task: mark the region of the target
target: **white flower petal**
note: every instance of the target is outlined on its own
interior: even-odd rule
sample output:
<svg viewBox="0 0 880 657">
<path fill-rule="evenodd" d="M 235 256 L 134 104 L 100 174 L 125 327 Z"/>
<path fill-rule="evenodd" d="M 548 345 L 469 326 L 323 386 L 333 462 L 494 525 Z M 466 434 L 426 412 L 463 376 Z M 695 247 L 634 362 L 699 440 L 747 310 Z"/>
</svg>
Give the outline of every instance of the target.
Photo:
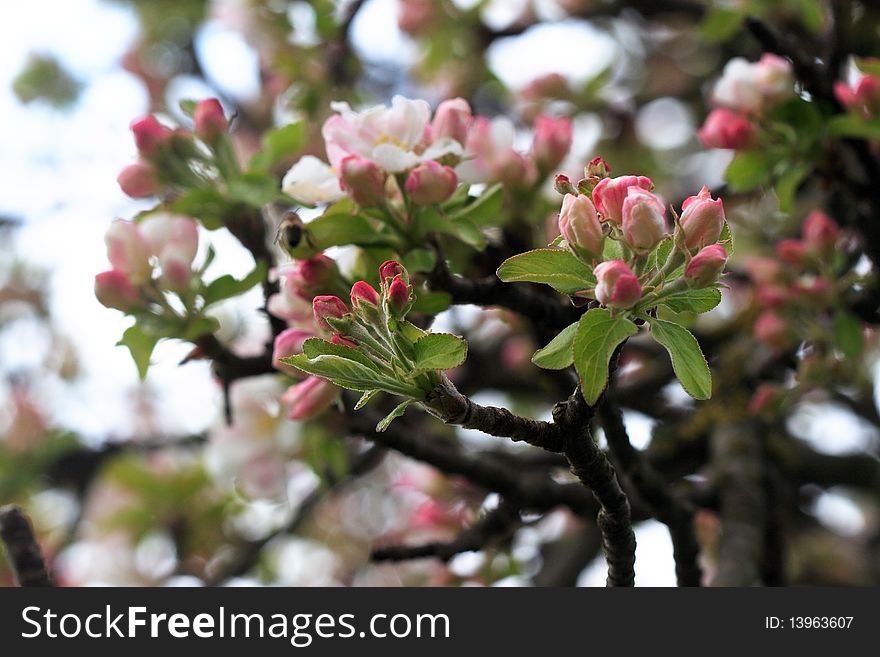
<svg viewBox="0 0 880 657">
<path fill-rule="evenodd" d="M 420 161 L 419 157 L 410 151 L 406 151 L 392 144 L 386 143 L 376 146 L 373 150 L 371 159 L 381 168 L 391 173 L 397 173 L 405 171 L 417 165 Z"/>
<path fill-rule="evenodd" d="M 343 198 L 345 194 L 340 187 L 339 182 L 329 165 L 317 158 L 309 155 L 302 158 L 286 173 L 282 181 L 282 190 L 299 201 L 308 204 L 329 203 Z"/>
</svg>

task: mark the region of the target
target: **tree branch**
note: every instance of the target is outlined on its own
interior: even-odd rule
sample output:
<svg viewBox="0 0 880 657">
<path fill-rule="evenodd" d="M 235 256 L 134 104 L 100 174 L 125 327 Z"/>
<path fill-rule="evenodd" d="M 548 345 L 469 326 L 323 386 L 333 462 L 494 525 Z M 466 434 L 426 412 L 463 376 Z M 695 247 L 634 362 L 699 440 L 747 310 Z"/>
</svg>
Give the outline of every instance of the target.
<svg viewBox="0 0 880 657">
<path fill-rule="evenodd" d="M 9 563 L 18 584 L 23 587 L 50 587 L 54 585 L 45 563 L 30 522 L 22 508 L 14 505 L 10 505 L 0 508 L 0 538 L 5 546 Z"/>
<path fill-rule="evenodd" d="M 598 411 L 611 454 L 652 514 L 668 527 L 673 545 L 677 581 L 680 586 L 700 586 L 702 574 L 698 561 L 699 549 L 693 526 L 693 510 L 689 504 L 674 494 L 665 480 L 630 442 L 620 409 L 607 399 L 599 407 Z"/>
</svg>

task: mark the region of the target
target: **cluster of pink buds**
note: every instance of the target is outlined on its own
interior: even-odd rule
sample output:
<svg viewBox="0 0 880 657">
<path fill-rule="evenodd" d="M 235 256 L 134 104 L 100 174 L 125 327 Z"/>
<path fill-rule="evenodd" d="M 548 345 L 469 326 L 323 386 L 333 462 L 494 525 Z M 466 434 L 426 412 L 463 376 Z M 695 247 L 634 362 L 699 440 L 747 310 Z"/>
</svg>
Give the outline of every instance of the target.
<svg viewBox="0 0 880 657">
<path fill-rule="evenodd" d="M 666 275 L 683 267 L 680 277 L 683 285 L 699 288 L 716 285 L 727 260 L 727 251 L 719 241 L 725 224 L 722 199 L 714 199 L 705 186 L 698 195 L 687 198 L 671 232 L 663 201 L 653 191 L 653 183 L 648 177 L 632 175 L 609 178 L 610 167 L 600 158 L 595 158 L 587 168 L 585 178 L 574 185 L 564 176 L 557 176 L 556 187 L 564 196 L 557 225 L 567 247 L 582 260 L 593 267 L 597 282 L 595 290 L 588 290 L 578 295 L 596 298 L 603 305 L 619 309 L 629 309 L 642 301 L 644 286 L 656 290 Z M 674 246 L 666 262 L 647 267 L 648 257 L 662 242 L 670 240 Z M 626 257 L 605 260 L 606 240 L 616 240 Z"/>
<path fill-rule="evenodd" d="M 761 118 L 770 109 L 781 102 L 794 96 L 794 79 L 790 62 L 773 54 L 766 54 L 757 62 L 749 62 L 742 58 L 734 58 L 727 63 L 721 78 L 716 82 L 709 101 L 715 106 L 696 135 L 706 147 L 736 150 L 746 150 L 754 147 Z"/>
<path fill-rule="evenodd" d="M 228 131 L 228 123 L 222 107 L 217 99 L 207 99 L 195 104 L 193 116 L 194 126 L 192 132 L 179 128 L 173 129 L 163 124 L 154 115 L 148 115 L 133 121 L 130 126 L 139 156 L 136 162 L 123 168 L 116 180 L 124 193 L 133 198 L 146 198 L 158 195 L 164 185 L 189 185 L 196 180 L 194 171 L 184 164 L 188 159 L 196 160 L 203 159 L 203 155 L 194 144 L 194 136 L 209 145 L 216 146 L 222 142 Z"/>
<path fill-rule="evenodd" d="M 753 334 L 756 340 L 774 349 L 789 348 L 802 332 L 796 329 L 805 321 L 809 321 L 833 309 L 836 293 L 828 272 L 841 236 L 840 227 L 820 209 L 808 214 L 802 225 L 801 239 L 785 239 L 776 244 L 777 258 L 755 257 L 746 264 L 754 286 L 755 299 L 761 310 L 754 323 Z"/>
<path fill-rule="evenodd" d="M 841 81 L 836 82 L 834 86 L 834 94 L 839 103 L 845 108 L 862 116 L 866 119 L 871 119 L 880 115 L 880 77 L 872 74 L 865 74 L 851 85 Z"/>
<path fill-rule="evenodd" d="M 186 217 L 155 213 L 139 223 L 120 220 L 113 222 L 105 235 L 108 257 L 113 269 L 97 275 L 95 281 L 95 294 L 99 301 L 106 306 L 128 312 L 147 307 L 162 290 L 172 291 L 184 297 L 188 294 L 193 278 L 192 264 L 198 249 L 198 229 L 195 221 Z"/>
</svg>

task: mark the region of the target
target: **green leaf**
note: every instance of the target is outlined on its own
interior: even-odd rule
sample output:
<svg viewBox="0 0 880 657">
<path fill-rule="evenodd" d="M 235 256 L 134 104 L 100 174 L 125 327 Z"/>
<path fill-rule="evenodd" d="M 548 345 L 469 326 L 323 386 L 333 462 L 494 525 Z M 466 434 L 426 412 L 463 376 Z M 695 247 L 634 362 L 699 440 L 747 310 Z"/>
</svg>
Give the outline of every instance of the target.
<svg viewBox="0 0 880 657">
<path fill-rule="evenodd" d="M 852 359 L 860 356 L 864 347 L 864 342 L 863 323 L 859 318 L 849 312 L 841 311 L 834 316 L 833 325 L 833 331 L 835 343 L 845 357 Z"/>
<path fill-rule="evenodd" d="M 141 380 L 145 379 L 150 364 L 150 360 L 153 350 L 159 339 L 158 337 L 146 333 L 136 324 L 126 330 L 117 345 L 127 347 L 137 368 L 138 374 Z"/>
<path fill-rule="evenodd" d="M 559 249 L 542 248 L 517 255 L 507 259 L 497 270 L 498 277 L 505 282 L 520 282 L 525 281 L 548 284 L 561 293 L 570 294 L 595 286 L 596 280 L 589 266 L 582 262 L 567 250 Z"/>
<path fill-rule="evenodd" d="M 692 312 L 698 314 L 708 312 L 717 306 L 721 300 L 721 293 L 719 289 L 715 288 L 705 288 L 687 290 L 674 294 L 659 301 L 659 305 L 664 305 L 674 312 L 678 313 L 687 312 Z"/>
<path fill-rule="evenodd" d="M 197 107 L 197 101 L 190 99 L 181 99 L 178 104 L 180 109 L 183 114 L 190 118 L 193 118 Z"/>
<path fill-rule="evenodd" d="M 624 259 L 623 245 L 620 241 L 606 238 L 603 245 L 603 255 L 602 260 L 617 260 Z"/>
<path fill-rule="evenodd" d="M 465 218 L 454 218 L 442 214 L 433 208 L 427 208 L 420 213 L 418 220 L 418 234 L 424 236 L 431 232 L 435 232 L 450 235 L 478 250 L 484 249 L 486 245 L 485 237 L 477 226 Z"/>
<path fill-rule="evenodd" d="M 711 375 L 708 365 L 696 339 L 687 329 L 675 323 L 658 319 L 650 319 L 651 336 L 667 350 L 671 358 L 673 369 L 679 381 L 684 388 L 692 397 L 702 400 L 710 398 L 712 390 Z"/>
<path fill-rule="evenodd" d="M 276 180 L 272 177 L 262 173 L 248 172 L 228 182 L 229 195 L 236 200 L 256 208 L 260 208 L 276 199 L 280 193 Z"/>
<path fill-rule="evenodd" d="M 168 209 L 175 213 L 183 214 L 200 220 L 201 224 L 208 230 L 215 230 L 224 226 L 226 218 L 234 212 L 236 204 L 230 202 L 217 190 L 213 188 L 196 188 L 188 191 L 172 202 Z"/>
<path fill-rule="evenodd" d="M 393 420 L 403 415 L 409 405 L 413 403 L 414 400 L 405 400 L 396 407 L 384 418 L 376 425 L 376 431 L 380 433 L 386 430 Z"/>
<path fill-rule="evenodd" d="M 880 139 L 880 120 L 869 120 L 855 114 L 847 114 L 833 117 L 828 120 L 827 126 L 830 133 L 837 136 L 871 139 Z"/>
<path fill-rule="evenodd" d="M 499 183 L 488 188 L 471 203 L 448 216 L 452 221 L 464 220 L 474 226 L 498 225 L 503 205 L 503 187 Z"/>
<path fill-rule="evenodd" d="M 772 168 L 772 163 L 766 154 L 762 151 L 744 151 L 737 154 L 728 166 L 725 173 L 725 178 L 733 192 L 737 193 L 750 191 L 767 183 L 770 179 Z"/>
<path fill-rule="evenodd" d="M 813 167 L 810 165 L 794 165 L 783 175 L 778 180 L 776 184 L 776 193 L 779 200 L 779 207 L 782 212 L 790 212 L 794 203 L 797 190 L 801 184 L 812 171 Z"/>
<path fill-rule="evenodd" d="M 411 310 L 414 312 L 435 315 L 447 309 L 451 305 L 452 299 L 451 294 L 444 292 L 429 292 L 420 290 L 417 294 Z"/>
<path fill-rule="evenodd" d="M 578 324 L 574 344 L 574 361 L 581 385 L 583 395 L 588 404 L 595 404 L 607 385 L 609 374 L 609 363 L 615 349 L 629 337 L 637 333 L 638 329 L 633 322 L 624 317 L 613 317 L 608 309 L 594 308 L 582 316 Z"/>
<path fill-rule="evenodd" d="M 266 273 L 266 262 L 260 261 L 254 269 L 241 280 L 236 279 L 232 276 L 227 274 L 219 277 L 207 285 L 202 292 L 205 307 L 226 299 L 242 294 L 264 280 Z"/>
<path fill-rule="evenodd" d="M 372 361 L 358 349 L 342 344 L 335 344 L 320 338 L 309 338 L 303 344 L 303 354 L 310 359 L 316 358 L 323 355 L 331 355 L 355 361 L 370 368 L 375 368 L 376 364 Z"/>
<path fill-rule="evenodd" d="M 574 362 L 574 350 L 573 345 L 579 322 L 575 322 L 564 329 L 544 347 L 535 352 L 531 359 L 536 366 L 546 369 L 557 370 L 569 367 Z"/>
<path fill-rule="evenodd" d="M 270 131 L 265 133 L 260 151 L 252 157 L 248 167 L 251 172 L 266 173 L 272 171 L 275 167 L 286 159 L 295 156 L 305 145 L 307 137 L 305 122 L 299 121 Z"/>
<path fill-rule="evenodd" d="M 300 354 L 282 359 L 284 363 L 298 368 L 307 373 L 324 378 L 341 387 L 362 392 L 378 389 L 395 394 L 407 396 L 418 397 L 422 395 L 422 391 L 415 387 L 394 380 L 379 373 L 358 361 L 335 355 L 321 355 L 310 359 L 306 354 Z"/>
<path fill-rule="evenodd" d="M 467 342 L 462 338 L 451 334 L 441 333 L 428 333 L 414 343 L 415 365 L 418 370 L 447 370 L 461 365 L 465 360 L 467 353 Z"/>
<path fill-rule="evenodd" d="M 363 393 L 363 394 L 356 404 L 353 410 L 359 410 L 369 403 L 374 397 L 381 393 L 381 390 L 375 389 L 373 390 L 369 390 Z"/>
<path fill-rule="evenodd" d="M 408 321 L 404 320 L 398 323 L 398 328 L 406 339 L 414 343 L 429 333 Z"/>
<path fill-rule="evenodd" d="M 298 245 L 291 250 L 291 256 L 296 259 L 305 259 L 332 246 L 346 245 L 351 244 L 361 246 L 393 246 L 393 241 L 390 236 L 380 231 L 363 215 L 338 212 L 326 212 L 322 216 L 306 224 L 303 228 L 303 236 Z"/>
<path fill-rule="evenodd" d="M 699 34 L 705 39 L 710 42 L 719 43 L 729 40 L 738 32 L 741 26 L 743 18 L 743 13 L 737 10 L 721 7 L 717 7 L 710 10 L 699 26 Z"/>
<path fill-rule="evenodd" d="M 401 261 L 405 268 L 410 272 L 429 272 L 434 268 L 436 261 L 436 255 L 434 251 L 429 249 L 415 249 L 408 252 Z"/>
</svg>

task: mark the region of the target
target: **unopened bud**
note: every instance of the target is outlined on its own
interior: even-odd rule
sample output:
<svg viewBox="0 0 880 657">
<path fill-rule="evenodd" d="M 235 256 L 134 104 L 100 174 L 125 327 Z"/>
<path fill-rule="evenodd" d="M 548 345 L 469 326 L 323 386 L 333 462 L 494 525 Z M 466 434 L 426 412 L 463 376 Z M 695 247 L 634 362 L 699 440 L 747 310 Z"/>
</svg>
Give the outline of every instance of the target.
<svg viewBox="0 0 880 657">
<path fill-rule="evenodd" d="M 298 261 L 295 270 L 287 277 L 287 282 L 301 297 L 309 299 L 319 293 L 331 290 L 334 282 L 339 276 L 338 266 L 333 259 L 323 254 L 319 254 L 310 258 Z"/>
<path fill-rule="evenodd" d="M 572 183 L 569 177 L 563 174 L 557 174 L 554 179 L 554 187 L 557 192 L 563 195 L 570 194 L 575 195 L 578 193 L 576 188 Z"/>
<path fill-rule="evenodd" d="M 172 130 L 166 126 L 162 125 L 153 115 L 147 115 L 132 122 L 130 128 L 134 136 L 136 146 L 139 152 L 146 156 L 152 155 L 159 147 L 168 142 L 172 134 Z"/>
<path fill-rule="evenodd" d="M 228 131 L 229 125 L 222 106 L 216 98 L 209 98 L 201 101 L 197 103 L 194 114 L 194 125 L 195 133 L 201 138 L 209 141 Z"/>
<path fill-rule="evenodd" d="M 342 319 L 349 311 L 347 307 L 342 300 L 335 296 L 329 295 L 320 295 L 313 298 L 313 312 L 314 318 L 318 326 L 323 329 L 331 332 L 334 330 L 327 322 L 328 318 Z"/>
<path fill-rule="evenodd" d="M 601 263 L 594 270 L 597 280 L 595 293 L 597 299 L 602 305 L 622 309 L 632 308 L 641 298 L 642 294 L 641 286 L 636 276 L 623 260 L 613 260 Z"/>
<path fill-rule="evenodd" d="M 720 244 L 716 243 L 703 248 L 692 258 L 685 270 L 684 277 L 692 286 L 700 288 L 705 287 L 716 282 L 726 263 L 728 255 L 724 247 Z"/>
<path fill-rule="evenodd" d="M 437 108 L 431 126 L 431 138 L 435 141 L 445 138 L 454 140 L 464 145 L 467 138 L 468 129 L 472 120 L 471 109 L 467 101 L 461 98 L 455 98 L 442 101 Z"/>
<path fill-rule="evenodd" d="M 571 148 L 573 131 L 571 119 L 564 117 L 554 117 L 546 115 L 539 115 L 535 120 L 534 133 L 532 145 L 532 155 L 536 164 L 541 171 L 548 172 L 557 167 L 564 159 Z"/>
<path fill-rule="evenodd" d="M 342 160 L 340 167 L 340 175 L 343 187 L 358 204 L 364 207 L 372 207 L 380 204 L 385 197 L 385 174 L 373 161 L 350 155 Z"/>
<path fill-rule="evenodd" d="M 603 219 L 617 225 L 622 224 L 623 210 L 623 204 L 629 188 L 634 186 L 649 191 L 653 188 L 653 183 L 650 178 L 643 176 L 622 176 L 615 178 L 604 178 L 597 183 L 592 191 L 592 199 Z"/>
<path fill-rule="evenodd" d="M 312 333 L 306 330 L 290 328 L 283 331 L 275 338 L 273 347 L 272 364 L 274 368 L 289 375 L 302 379 L 302 371 L 292 366 L 281 362 L 281 358 L 287 358 L 302 353 L 303 347 L 303 343 L 308 339 L 314 337 Z"/>
<path fill-rule="evenodd" d="M 339 389 L 333 384 L 326 380 L 313 376 L 309 376 L 305 380 L 290 387 L 281 397 L 281 401 L 288 411 L 288 419 L 301 421 L 305 421 L 315 418 L 328 408 L 338 396 Z"/>
<path fill-rule="evenodd" d="M 595 258 L 601 255 L 604 238 L 602 227 L 599 221 L 596 209 L 590 199 L 584 195 L 567 194 L 563 200 L 558 222 L 560 232 L 565 238 L 571 249 L 589 258 Z"/>
<path fill-rule="evenodd" d="M 158 184 L 154 168 L 147 162 L 141 160 L 122 169 L 117 178 L 117 182 L 124 193 L 132 198 L 146 198 L 156 195 L 158 188 Z"/>
<path fill-rule="evenodd" d="M 718 241 L 724 225 L 725 219 L 722 199 L 711 199 L 711 191 L 704 185 L 699 194 L 686 199 L 682 206 L 683 211 L 679 221 L 683 235 L 682 243 L 689 250 L 707 246 Z"/>
<path fill-rule="evenodd" d="M 125 274 L 116 270 L 110 270 L 98 274 L 95 278 L 95 296 L 102 305 L 125 312 L 133 309 L 141 304 L 139 295 Z"/>
<path fill-rule="evenodd" d="M 358 281 L 352 286 L 350 295 L 352 308 L 356 310 L 361 308 L 361 304 L 367 304 L 373 307 L 377 307 L 380 302 L 380 298 L 378 292 L 368 283 L 364 281 Z"/>
<path fill-rule="evenodd" d="M 448 199 L 455 191 L 458 181 L 455 171 L 450 167 L 442 165 L 432 160 L 427 160 L 411 171 L 406 180 L 404 187 L 409 198 L 416 204 L 423 205 L 438 204 Z"/>
<path fill-rule="evenodd" d="M 598 179 L 601 179 L 609 177 L 611 172 L 611 167 L 600 155 L 591 160 L 585 169 L 585 177 L 594 177 Z"/>
<path fill-rule="evenodd" d="M 622 208 L 622 228 L 625 241 L 636 253 L 648 253 L 666 236 L 666 229 L 665 210 L 661 201 L 652 193 L 636 186 L 629 186 Z"/>
<path fill-rule="evenodd" d="M 408 273 L 404 267 L 398 262 L 393 260 L 389 260 L 382 263 L 379 268 L 379 272 L 380 284 L 383 290 L 387 288 L 391 280 L 399 276 L 403 278 L 404 282 L 409 283 L 409 278 Z"/>
<path fill-rule="evenodd" d="M 823 253 L 827 253 L 835 247 L 840 236 L 840 229 L 837 223 L 826 214 L 820 210 L 815 210 L 806 217 L 802 229 L 803 239 L 811 248 Z"/>
<path fill-rule="evenodd" d="M 412 288 L 403 279 L 400 274 L 394 277 L 388 288 L 387 299 L 389 309 L 391 314 L 396 318 L 401 318 L 405 316 L 411 304 L 411 298 Z"/>
</svg>

